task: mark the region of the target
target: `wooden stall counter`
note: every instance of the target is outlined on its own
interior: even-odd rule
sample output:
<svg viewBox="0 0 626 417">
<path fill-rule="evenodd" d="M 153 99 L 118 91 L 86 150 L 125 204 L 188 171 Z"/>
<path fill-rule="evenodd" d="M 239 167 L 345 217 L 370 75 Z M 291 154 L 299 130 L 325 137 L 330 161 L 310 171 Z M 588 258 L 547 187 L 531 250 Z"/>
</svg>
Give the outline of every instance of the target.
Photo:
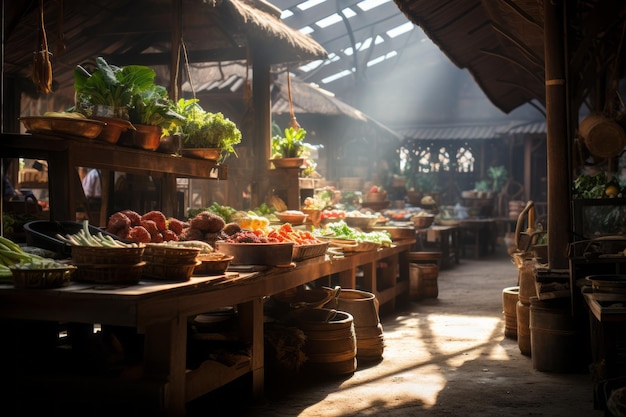
<svg viewBox="0 0 626 417">
<path fill-rule="evenodd" d="M 271 268 L 261 272 L 231 273 L 217 277 L 194 277 L 184 282 L 142 281 L 138 285 L 118 286 L 75 283 L 63 288 L 43 290 L 25 290 L 6 284 L 0 285 L 0 322 L 3 332 L 41 322 L 98 324 L 104 326 L 121 326 L 135 329 L 144 337 L 140 376 L 130 379 L 107 376 L 65 375 L 59 372 L 50 375 L 24 374 L 18 359 L 28 362 L 19 351 L 20 341 L 2 345 L 4 375 L 13 382 L 12 390 L 3 392 L 2 409 L 30 401 L 30 387 L 44 387 L 67 401 L 66 394 L 71 391 L 73 398 L 98 402 L 131 396 L 134 405 L 145 403 L 149 410 L 170 416 L 183 416 L 188 402 L 246 374 L 252 374 L 252 393 L 257 399 L 263 395 L 264 368 L 263 298 L 333 274 L 340 274 L 343 288 L 355 288 L 355 269 L 362 268 L 365 272 L 364 289 L 373 291 L 383 303 L 393 306 L 397 297 L 408 292 L 408 253 L 415 240 L 398 241 L 391 247 L 369 252 L 356 253 L 340 258 L 321 257 L 306 260 L 288 268 Z M 249 357 L 237 362 L 236 366 L 228 367 L 207 359 L 194 369 L 188 368 L 188 321 L 199 314 L 225 306 L 237 306 L 241 339 L 249 346 Z M 388 264 L 387 273 L 377 276 L 377 264 L 383 260 Z"/>
</svg>

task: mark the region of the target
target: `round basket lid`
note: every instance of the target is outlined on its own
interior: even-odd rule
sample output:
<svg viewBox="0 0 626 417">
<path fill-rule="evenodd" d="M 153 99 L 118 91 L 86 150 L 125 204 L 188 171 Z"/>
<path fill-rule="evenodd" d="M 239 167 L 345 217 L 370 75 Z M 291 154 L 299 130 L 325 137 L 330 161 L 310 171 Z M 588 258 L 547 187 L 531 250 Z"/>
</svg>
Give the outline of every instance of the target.
<svg viewBox="0 0 626 417">
<path fill-rule="evenodd" d="M 622 127 L 614 120 L 610 119 L 598 114 L 591 114 L 580 122 L 579 132 L 584 141 L 586 147 L 592 155 L 605 158 L 616 156 L 623 150 L 626 145 L 626 133 Z"/>
</svg>

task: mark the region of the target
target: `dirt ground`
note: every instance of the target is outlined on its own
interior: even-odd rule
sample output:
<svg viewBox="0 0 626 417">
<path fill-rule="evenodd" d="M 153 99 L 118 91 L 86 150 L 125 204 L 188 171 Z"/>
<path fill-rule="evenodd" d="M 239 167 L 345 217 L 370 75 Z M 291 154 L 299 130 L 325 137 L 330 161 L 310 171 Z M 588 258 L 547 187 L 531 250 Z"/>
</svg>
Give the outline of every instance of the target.
<svg viewBox="0 0 626 417">
<path fill-rule="evenodd" d="M 385 344 L 383 359 L 379 363 L 360 364 L 354 374 L 342 377 L 332 376 L 315 377 L 303 373 L 290 377 L 273 377 L 269 369 L 266 373 L 266 396 L 261 402 L 251 402 L 248 397 L 249 381 L 238 381 L 190 404 L 188 415 L 211 415 L 328 417 L 366 415 L 403 416 L 522 416 L 579 417 L 602 416 L 603 412 L 594 409 L 591 376 L 586 372 L 548 373 L 534 370 L 531 357 L 522 355 L 516 340 L 504 337 L 505 324 L 503 314 L 502 289 L 516 285 L 517 269 L 501 246 L 496 253 L 480 260 L 462 259 L 460 264 L 440 272 L 438 281 L 439 295 L 437 299 L 429 299 L 398 306 L 395 311 L 381 314 Z"/>
</svg>

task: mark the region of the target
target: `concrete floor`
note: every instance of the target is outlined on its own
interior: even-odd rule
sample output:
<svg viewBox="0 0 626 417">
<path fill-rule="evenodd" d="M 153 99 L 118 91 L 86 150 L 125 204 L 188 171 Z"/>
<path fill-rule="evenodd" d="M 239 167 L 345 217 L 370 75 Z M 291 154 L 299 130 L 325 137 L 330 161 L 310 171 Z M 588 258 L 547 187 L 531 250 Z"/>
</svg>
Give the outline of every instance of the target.
<svg viewBox="0 0 626 417">
<path fill-rule="evenodd" d="M 342 377 L 314 377 L 305 373 L 290 377 L 276 378 L 267 370 L 265 399 L 259 403 L 249 402 L 249 381 L 238 381 L 190 404 L 188 415 L 333 417 L 364 415 L 399 416 L 548 416 L 553 417 L 602 416 L 603 412 L 594 409 L 591 376 L 585 372 L 549 373 L 534 370 L 531 357 L 521 355 L 517 340 L 504 337 L 502 289 L 517 284 L 517 269 L 502 246 L 496 253 L 480 260 L 466 259 L 451 269 L 440 271 L 438 280 L 439 298 L 407 303 L 392 312 L 381 314 L 385 343 L 384 357 L 379 363 L 360 364 L 354 374 Z"/>
</svg>

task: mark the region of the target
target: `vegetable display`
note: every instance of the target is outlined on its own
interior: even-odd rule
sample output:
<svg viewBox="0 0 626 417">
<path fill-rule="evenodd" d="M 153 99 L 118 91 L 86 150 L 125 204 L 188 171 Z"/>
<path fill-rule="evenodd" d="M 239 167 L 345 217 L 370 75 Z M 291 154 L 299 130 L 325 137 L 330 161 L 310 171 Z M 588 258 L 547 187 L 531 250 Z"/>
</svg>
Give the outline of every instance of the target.
<svg viewBox="0 0 626 417">
<path fill-rule="evenodd" d="M 115 239 L 109 235 L 105 235 L 100 232 L 94 235 L 90 233 L 88 221 L 84 219 L 83 224 L 83 229 L 74 234 L 67 234 L 64 236 L 60 234 L 56 234 L 57 238 L 71 245 L 78 246 L 107 247 L 118 247 L 122 248 L 131 247 L 138 247 L 137 243 L 125 243 Z"/>
<path fill-rule="evenodd" d="M 371 242 L 380 244 L 389 247 L 392 242 L 390 234 L 386 231 L 378 231 L 364 232 L 348 226 L 342 219 L 340 221 L 327 224 L 324 228 L 320 228 L 313 230 L 313 235 L 317 237 L 338 239 L 353 240 L 359 242 Z"/>
<path fill-rule="evenodd" d="M 14 242 L 0 235 L 0 281 L 7 278 L 12 277 L 12 273 L 9 267 L 24 269 L 42 269 L 53 268 L 65 266 L 52 259 L 42 257 L 38 255 L 27 253 Z"/>
</svg>

